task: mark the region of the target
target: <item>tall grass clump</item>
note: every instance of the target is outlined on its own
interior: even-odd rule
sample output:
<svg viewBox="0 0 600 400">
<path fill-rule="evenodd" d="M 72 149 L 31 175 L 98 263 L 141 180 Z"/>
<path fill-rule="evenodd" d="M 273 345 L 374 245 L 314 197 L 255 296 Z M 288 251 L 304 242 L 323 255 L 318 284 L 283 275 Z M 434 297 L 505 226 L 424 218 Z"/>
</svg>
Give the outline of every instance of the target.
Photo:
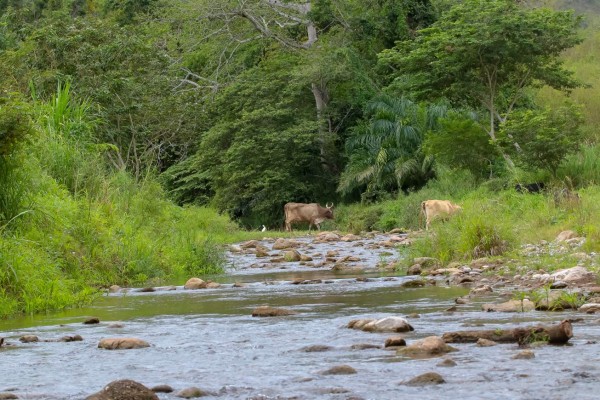
<svg viewBox="0 0 600 400">
<path fill-rule="evenodd" d="M 38 102 L 38 124 L 41 137 L 36 143 L 37 156 L 45 171 L 52 177 L 62 184 L 74 195 L 84 194 L 93 195 L 97 194 L 108 172 L 103 159 L 103 153 L 112 149 L 111 145 L 95 143 L 94 131 L 100 122 L 95 116 L 91 104 L 86 100 L 78 100 L 71 94 L 69 82 L 63 84 L 59 82 L 56 93 L 48 103 Z"/>
<path fill-rule="evenodd" d="M 566 181 L 570 181 L 574 187 L 583 187 L 600 184 L 600 144 L 584 145 L 577 153 L 567 156 L 565 160 L 561 163 L 557 171 L 557 178 Z"/>
</svg>

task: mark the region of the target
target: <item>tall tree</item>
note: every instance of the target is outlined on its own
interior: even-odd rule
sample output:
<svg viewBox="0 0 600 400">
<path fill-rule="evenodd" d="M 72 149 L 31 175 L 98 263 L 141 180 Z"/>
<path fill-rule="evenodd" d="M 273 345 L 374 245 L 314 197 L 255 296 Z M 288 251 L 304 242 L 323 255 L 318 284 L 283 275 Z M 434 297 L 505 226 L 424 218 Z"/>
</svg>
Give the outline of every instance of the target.
<svg viewBox="0 0 600 400">
<path fill-rule="evenodd" d="M 580 42 L 576 32 L 580 19 L 571 12 L 557 12 L 543 8 L 523 8 L 513 0 L 465 0 L 456 4 L 446 12 L 430 27 L 420 30 L 415 40 L 401 42 L 395 48 L 383 51 L 380 58 L 382 63 L 392 68 L 391 74 L 395 79 L 390 87 L 402 93 L 409 91 L 420 99 L 434 100 L 444 97 L 449 99 L 455 104 L 484 109 L 489 117 L 486 130 L 491 140 L 495 141 L 498 124 L 505 122 L 516 108 L 528 104 L 527 90 L 544 84 L 563 91 L 579 86 L 571 73 L 564 68 L 559 57 L 562 52 Z M 519 144 L 513 139 L 513 145 L 518 149 Z"/>
</svg>

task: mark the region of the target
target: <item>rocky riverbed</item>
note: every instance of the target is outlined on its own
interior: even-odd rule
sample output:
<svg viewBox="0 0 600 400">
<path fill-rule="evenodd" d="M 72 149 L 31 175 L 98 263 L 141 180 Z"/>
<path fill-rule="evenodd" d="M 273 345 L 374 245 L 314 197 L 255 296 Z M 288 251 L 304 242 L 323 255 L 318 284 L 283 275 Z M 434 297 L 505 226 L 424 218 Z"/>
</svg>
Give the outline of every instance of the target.
<svg viewBox="0 0 600 400">
<path fill-rule="evenodd" d="M 192 277 L 181 285 L 141 288 L 111 288 L 111 292 L 92 307 L 0 323 L 0 398 L 41 399 L 169 399 L 197 397 L 223 399 L 396 399 L 399 395 L 424 399 L 441 399 L 456 395 L 468 399 L 594 399 L 597 392 L 600 322 L 596 315 L 597 254 L 582 251 L 583 239 L 574 237 L 522 247 L 519 259 L 483 258 L 467 263 L 441 265 L 434 259 L 406 260 L 405 250 L 412 236 L 398 232 L 343 235 L 333 232 L 287 239 L 265 239 L 232 245 L 228 251 L 229 274 L 210 278 Z M 561 271 L 544 264 L 549 257 L 560 260 Z M 552 337 L 563 341 L 561 346 L 544 344 Z"/>
</svg>

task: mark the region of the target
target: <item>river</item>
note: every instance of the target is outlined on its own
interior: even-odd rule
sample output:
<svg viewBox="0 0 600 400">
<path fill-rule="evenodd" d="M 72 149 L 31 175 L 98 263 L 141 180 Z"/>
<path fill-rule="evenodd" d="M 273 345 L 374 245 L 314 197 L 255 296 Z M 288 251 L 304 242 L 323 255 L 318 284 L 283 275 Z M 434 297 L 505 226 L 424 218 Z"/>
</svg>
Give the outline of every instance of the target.
<svg viewBox="0 0 600 400">
<path fill-rule="evenodd" d="M 0 336 L 14 345 L 0 347 L 0 392 L 14 393 L 20 399 L 83 399 L 113 380 L 132 379 L 150 387 L 164 383 L 176 389 L 172 394 L 159 394 L 160 399 L 175 399 L 179 390 L 195 385 L 208 393 L 206 399 L 464 399 L 597 399 L 599 390 L 600 324 L 597 316 L 570 312 L 484 313 L 480 304 L 494 300 L 495 296 L 480 298 L 451 312 L 446 310 L 455 304 L 454 299 L 469 292 L 469 288 L 444 286 L 441 279 L 436 287 L 402 288 L 402 283 L 416 278 L 381 272 L 375 266 L 383 260 L 401 257 L 398 249 L 378 246 L 386 237 L 379 235 L 358 242 L 313 244 L 311 238 L 299 238 L 303 243 L 302 251 L 324 259 L 327 251 L 338 251 L 338 258 L 354 254 L 360 267 L 337 273 L 329 264 L 308 266 L 297 262 L 273 263 L 258 260 L 252 253 L 229 253 L 228 275 L 212 278 L 222 284 L 222 288 L 193 290 L 159 290 L 148 293 L 134 290 L 104 296 L 90 307 L 0 322 Z M 480 348 L 474 344 L 456 344 L 458 351 L 447 355 L 458 364 L 453 367 L 437 366 L 442 358 L 410 360 L 382 347 L 386 339 L 397 334 L 365 332 L 346 328 L 347 322 L 359 318 L 379 318 L 388 316 L 404 316 L 416 330 L 403 334 L 408 343 L 424 337 L 458 330 L 507 328 L 540 322 L 555 323 L 567 318 L 582 318 L 573 325 L 574 336 L 568 345 L 534 347 L 535 358 L 528 360 L 511 358 L 521 350 L 513 343 Z M 108 337 L 135 337 L 148 341 L 152 347 L 133 350 L 102 350 L 97 347 L 99 340 Z M 418 387 L 402 385 L 408 379 L 429 371 L 439 372 L 447 382 L 441 385 Z M 253 308 L 263 305 L 286 308 L 297 313 L 286 317 L 257 318 L 251 316 Z M 76 334 L 83 336 L 83 341 L 19 343 L 22 335 L 37 335 L 41 340 Z M 357 371 L 350 375 L 324 375 L 323 371 L 338 365 L 349 365 Z M 86 325 L 81 322 L 90 317 L 100 318 L 100 324 Z M 308 284 L 292 284 L 298 278 L 305 279 Z M 270 248 L 272 241 L 264 240 L 263 244 Z"/>
</svg>

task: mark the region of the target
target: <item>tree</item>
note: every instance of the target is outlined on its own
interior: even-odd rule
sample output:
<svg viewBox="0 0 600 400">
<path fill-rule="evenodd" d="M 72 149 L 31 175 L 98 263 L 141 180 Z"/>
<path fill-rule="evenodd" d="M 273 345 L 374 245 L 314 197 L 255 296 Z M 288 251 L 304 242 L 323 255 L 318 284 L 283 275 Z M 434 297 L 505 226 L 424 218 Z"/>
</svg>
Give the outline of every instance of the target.
<svg viewBox="0 0 600 400">
<path fill-rule="evenodd" d="M 395 79 L 390 87 L 402 93 L 408 91 L 420 99 L 434 100 L 447 97 L 456 105 L 486 109 L 488 117 L 487 132 L 492 141 L 496 140 L 497 125 L 506 122 L 514 110 L 527 105 L 527 90 L 542 85 L 548 85 L 557 89 L 566 90 L 579 86 L 571 72 L 565 70 L 559 57 L 562 52 L 580 42 L 575 32 L 581 19 L 569 11 L 557 12 L 546 9 L 521 8 L 514 0 L 466 0 L 456 4 L 429 27 L 419 31 L 416 39 L 399 43 L 395 48 L 382 51 L 380 59 L 383 64 L 393 69 L 391 75 Z M 518 148 L 520 144 L 514 139 L 512 145 Z"/>
<path fill-rule="evenodd" d="M 1 79 L 17 86 L 22 91 L 26 91 L 30 83 L 34 86 L 38 96 L 43 99 L 53 96 L 58 81 L 71 81 L 74 95 L 90 102 L 91 106 L 99 109 L 99 117 L 103 122 L 95 131 L 97 141 L 116 145 L 119 151 L 109 153 L 110 161 L 114 168 L 131 170 L 137 178 L 141 178 L 148 169 L 165 169 L 186 154 L 195 143 L 200 113 L 188 105 L 195 100 L 195 94 L 174 92 L 175 74 L 171 69 L 167 51 L 159 45 L 157 34 L 142 24 L 124 27 L 112 20 L 89 17 L 72 18 L 69 13 L 60 11 L 48 14 L 45 18 L 29 28 L 30 33 L 19 47 L 4 52 L 0 66 L 0 72 L 7 71 Z"/>
<path fill-rule="evenodd" d="M 511 118 L 501 125 L 498 134 L 498 142 L 505 150 L 512 155 L 520 166 L 528 170 L 544 169 L 550 171 L 554 176 L 560 163 L 567 155 L 575 152 L 581 144 L 582 136 L 580 129 L 582 117 L 577 107 L 570 105 L 554 110 L 547 109 L 541 110 L 524 110 L 516 111 Z M 518 151 L 511 145 L 514 139 L 520 143 L 520 150 Z"/>
<path fill-rule="evenodd" d="M 432 156 L 441 163 L 449 167 L 467 169 L 475 176 L 481 178 L 490 178 L 494 172 L 495 162 L 499 156 L 497 147 L 492 144 L 489 137 L 485 134 L 480 124 L 475 119 L 455 113 L 440 120 L 438 130 L 427 132 L 423 144 L 424 153 Z"/>
<path fill-rule="evenodd" d="M 430 179 L 435 177 L 432 159 L 423 155 L 420 150 L 425 132 L 435 127 L 438 117 L 446 113 L 446 108 L 442 106 L 423 107 L 405 98 L 396 98 L 383 95 L 373 99 L 366 108 L 367 116 L 365 121 L 356 128 L 346 144 L 346 151 L 349 156 L 349 161 L 341 177 L 338 191 L 344 194 L 348 194 L 357 189 L 363 191 L 363 197 L 369 197 L 378 191 L 389 192 L 401 189 L 405 191 L 411 188 L 420 188 Z"/>
<path fill-rule="evenodd" d="M 244 73 L 232 84 L 215 95 L 215 99 L 209 108 L 209 118 L 213 123 L 210 128 L 203 132 L 197 153 L 191 158 L 165 172 L 164 176 L 182 202 L 199 196 L 206 200 L 214 196 L 210 201 L 220 210 L 246 225 L 257 226 L 261 224 L 277 226 L 282 222 L 284 204 L 289 201 L 314 202 L 331 200 L 335 176 L 324 173 L 318 161 L 319 145 L 316 134 L 318 127 L 314 118 L 310 91 L 305 90 L 304 82 L 289 74 L 289 65 L 297 62 L 297 55 L 281 53 L 266 60 L 259 66 Z"/>
</svg>

